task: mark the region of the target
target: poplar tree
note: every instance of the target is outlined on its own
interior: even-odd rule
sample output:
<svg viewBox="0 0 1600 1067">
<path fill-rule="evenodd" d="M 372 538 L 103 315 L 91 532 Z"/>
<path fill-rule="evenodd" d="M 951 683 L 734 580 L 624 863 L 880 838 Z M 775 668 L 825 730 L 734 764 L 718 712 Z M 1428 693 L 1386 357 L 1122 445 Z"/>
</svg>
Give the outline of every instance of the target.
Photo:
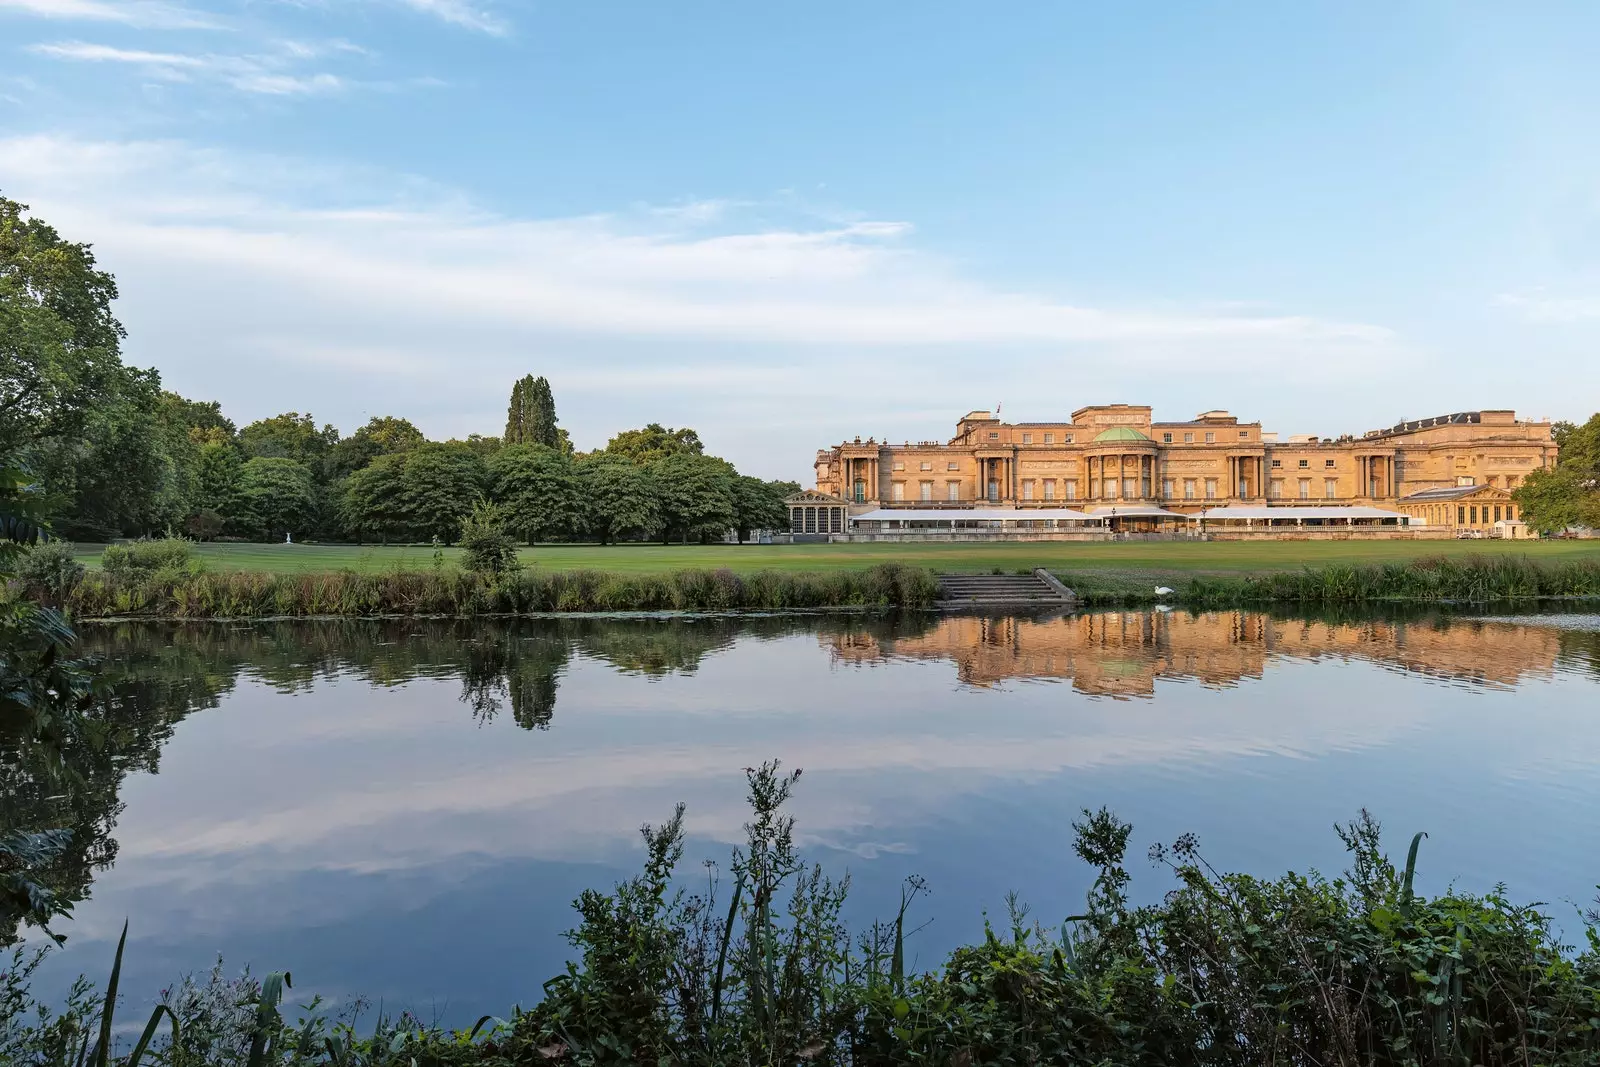
<svg viewBox="0 0 1600 1067">
<path fill-rule="evenodd" d="M 504 441 L 505 445 L 535 444 L 560 449 L 562 444 L 552 392 L 546 378 L 527 375 L 515 383 L 511 393 Z"/>
</svg>

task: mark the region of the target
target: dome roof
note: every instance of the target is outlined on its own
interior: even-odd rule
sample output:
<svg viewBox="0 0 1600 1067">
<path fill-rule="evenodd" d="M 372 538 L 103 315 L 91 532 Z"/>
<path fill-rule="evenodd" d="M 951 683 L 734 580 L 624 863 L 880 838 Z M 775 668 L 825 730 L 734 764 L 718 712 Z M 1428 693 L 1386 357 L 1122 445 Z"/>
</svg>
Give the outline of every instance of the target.
<svg viewBox="0 0 1600 1067">
<path fill-rule="evenodd" d="M 1103 431 L 1094 438 L 1095 442 L 1118 441 L 1146 441 L 1151 440 L 1148 436 L 1133 427 L 1113 427 Z"/>
</svg>

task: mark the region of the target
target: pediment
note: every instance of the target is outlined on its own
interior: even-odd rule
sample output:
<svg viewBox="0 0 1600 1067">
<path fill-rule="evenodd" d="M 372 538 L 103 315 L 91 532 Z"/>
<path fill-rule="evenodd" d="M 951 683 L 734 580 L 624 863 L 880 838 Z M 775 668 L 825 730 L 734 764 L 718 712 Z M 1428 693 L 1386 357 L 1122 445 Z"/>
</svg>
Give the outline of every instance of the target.
<svg viewBox="0 0 1600 1067">
<path fill-rule="evenodd" d="M 804 490 L 785 498 L 785 504 L 790 506 L 803 505 L 832 505 L 845 506 L 849 503 L 841 497 L 817 490 Z"/>
</svg>

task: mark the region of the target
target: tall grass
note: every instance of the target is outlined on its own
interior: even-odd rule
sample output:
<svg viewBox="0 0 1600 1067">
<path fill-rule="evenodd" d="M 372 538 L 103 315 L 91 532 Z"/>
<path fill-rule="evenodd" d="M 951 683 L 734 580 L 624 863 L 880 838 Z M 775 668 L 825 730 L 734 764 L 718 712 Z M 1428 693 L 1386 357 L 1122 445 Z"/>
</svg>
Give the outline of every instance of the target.
<svg viewBox="0 0 1600 1067">
<path fill-rule="evenodd" d="M 1152 583 L 1135 583 L 1123 576 L 1112 582 L 1100 576 L 1061 575 L 1090 604 L 1139 604 L 1164 600 L 1196 608 L 1223 608 L 1270 604 L 1319 606 L 1397 601 L 1449 601 L 1482 602 L 1541 598 L 1600 597 L 1600 560 L 1556 560 L 1542 563 L 1525 556 L 1477 555 L 1461 557 L 1439 556 L 1375 565 L 1334 564 L 1295 571 L 1274 571 L 1239 577 L 1203 576 L 1171 580 L 1176 593 L 1158 596 Z"/>
<path fill-rule="evenodd" d="M 857 607 L 923 607 L 932 603 L 938 591 L 936 576 L 926 569 L 890 563 L 859 571 L 813 572 L 765 571 L 741 575 L 729 570 L 683 570 L 668 574 L 640 575 L 603 572 L 526 570 L 489 577 L 449 568 L 366 573 L 349 570 L 316 574 L 221 572 L 135 574 L 101 571 L 87 573 L 66 593 L 65 606 L 77 618 L 131 617 L 199 619 L 340 616 L 459 616 L 556 612 L 659 611 L 704 611 Z"/>
</svg>

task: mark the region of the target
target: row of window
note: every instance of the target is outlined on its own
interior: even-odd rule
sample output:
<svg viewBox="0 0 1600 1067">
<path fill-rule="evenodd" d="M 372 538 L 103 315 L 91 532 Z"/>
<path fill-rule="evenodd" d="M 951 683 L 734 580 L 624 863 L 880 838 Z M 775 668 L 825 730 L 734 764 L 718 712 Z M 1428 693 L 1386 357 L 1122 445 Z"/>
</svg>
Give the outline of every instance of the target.
<svg viewBox="0 0 1600 1067">
<path fill-rule="evenodd" d="M 1332 469 L 1336 467 L 1336 459 L 1324 459 L 1324 469 Z M 1306 469 L 1311 465 L 1308 459 L 1303 458 L 1298 460 L 1298 469 Z M 1277 469 L 1282 467 L 1283 460 L 1274 458 L 1271 463 L 1272 468 Z"/>
</svg>

